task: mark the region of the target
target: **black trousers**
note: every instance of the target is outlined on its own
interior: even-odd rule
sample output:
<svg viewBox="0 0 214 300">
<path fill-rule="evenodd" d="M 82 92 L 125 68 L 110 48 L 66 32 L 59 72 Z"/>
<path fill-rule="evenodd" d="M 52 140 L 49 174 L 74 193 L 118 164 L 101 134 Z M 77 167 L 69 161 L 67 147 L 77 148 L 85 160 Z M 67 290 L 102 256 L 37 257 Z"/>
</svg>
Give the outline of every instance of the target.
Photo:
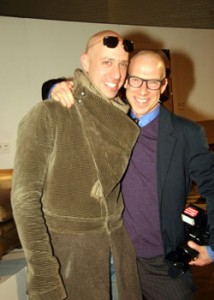
<svg viewBox="0 0 214 300">
<path fill-rule="evenodd" d="M 191 271 L 189 270 L 182 276 L 178 278 L 173 278 L 168 275 L 168 265 L 165 263 L 163 255 L 159 257 L 151 258 L 137 258 L 137 262 L 139 275 L 143 297 L 144 300 L 192 300 L 193 298 L 195 287 L 192 278 Z"/>
</svg>

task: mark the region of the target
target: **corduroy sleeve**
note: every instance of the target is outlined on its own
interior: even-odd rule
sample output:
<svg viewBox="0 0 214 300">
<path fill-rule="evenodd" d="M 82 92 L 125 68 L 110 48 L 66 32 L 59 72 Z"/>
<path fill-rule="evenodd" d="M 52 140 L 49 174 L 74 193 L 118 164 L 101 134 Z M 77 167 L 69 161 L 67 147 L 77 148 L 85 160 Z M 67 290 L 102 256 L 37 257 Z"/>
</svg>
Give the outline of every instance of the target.
<svg viewBox="0 0 214 300">
<path fill-rule="evenodd" d="M 54 129 L 54 121 L 48 108 L 41 102 L 32 109 L 22 120 L 19 125 L 13 177 L 12 182 L 12 197 L 11 197 L 13 212 L 18 232 L 25 255 L 27 263 L 27 287 L 29 296 L 29 300 L 42 300 L 65 299 L 66 295 L 59 273 L 59 266 L 57 261 L 52 252 L 48 231 L 43 214 L 41 200 L 49 158 L 52 152 L 53 147 Z"/>
</svg>

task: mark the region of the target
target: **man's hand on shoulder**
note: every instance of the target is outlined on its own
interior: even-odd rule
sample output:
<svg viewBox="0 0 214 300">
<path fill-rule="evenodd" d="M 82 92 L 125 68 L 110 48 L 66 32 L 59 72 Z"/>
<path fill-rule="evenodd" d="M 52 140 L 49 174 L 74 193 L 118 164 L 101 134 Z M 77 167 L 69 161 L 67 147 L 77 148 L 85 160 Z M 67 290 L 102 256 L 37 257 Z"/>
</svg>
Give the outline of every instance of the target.
<svg viewBox="0 0 214 300">
<path fill-rule="evenodd" d="M 62 81 L 62 82 L 55 84 L 52 89 L 50 95 L 50 97 L 56 101 L 60 102 L 63 106 L 70 108 L 74 103 L 74 99 L 73 97 L 72 90 L 74 85 L 73 81 Z"/>
</svg>

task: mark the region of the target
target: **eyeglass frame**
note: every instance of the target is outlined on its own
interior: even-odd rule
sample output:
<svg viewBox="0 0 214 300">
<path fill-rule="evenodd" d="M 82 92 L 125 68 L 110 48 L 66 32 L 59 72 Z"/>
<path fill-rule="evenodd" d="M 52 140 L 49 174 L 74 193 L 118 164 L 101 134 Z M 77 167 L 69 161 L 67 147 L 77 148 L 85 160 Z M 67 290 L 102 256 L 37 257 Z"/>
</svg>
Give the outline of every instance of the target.
<svg viewBox="0 0 214 300">
<path fill-rule="evenodd" d="M 160 80 L 156 79 L 144 79 L 136 76 L 130 75 L 128 75 L 127 78 L 128 83 L 131 87 L 136 88 L 140 88 L 143 84 L 145 81 L 146 83 L 146 85 L 147 89 L 152 90 L 159 90 L 163 84 L 164 80 L 165 82 L 166 77 L 164 77 L 164 78 Z M 152 89 L 148 87 L 148 82 L 150 81 L 154 81 L 159 82 L 160 86 L 158 87 L 160 88 Z M 130 84 L 130 78 L 135 78 L 140 80 L 141 82 L 141 84 L 138 86 L 134 86 Z"/>
<path fill-rule="evenodd" d="M 134 50 L 134 42 L 130 40 L 121 38 L 117 36 L 105 36 L 100 40 L 99 40 L 93 44 L 89 46 L 88 46 L 87 50 L 102 41 L 104 46 L 107 46 L 108 48 L 112 48 L 112 49 L 117 47 L 119 43 L 120 39 L 121 40 L 123 41 L 122 45 L 125 51 L 129 53 L 132 53 Z M 110 44 L 108 44 L 108 40 L 109 38 L 113 38 L 117 40 L 117 42 L 114 46 L 110 46 Z M 130 48 L 128 49 L 127 46 L 132 48 Z"/>
</svg>

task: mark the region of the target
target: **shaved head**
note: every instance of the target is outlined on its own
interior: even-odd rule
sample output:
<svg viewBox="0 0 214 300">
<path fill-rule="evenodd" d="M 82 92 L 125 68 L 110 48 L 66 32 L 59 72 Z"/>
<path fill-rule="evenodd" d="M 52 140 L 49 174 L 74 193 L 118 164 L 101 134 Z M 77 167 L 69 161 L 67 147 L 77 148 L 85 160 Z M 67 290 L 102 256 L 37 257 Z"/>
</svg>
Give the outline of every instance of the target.
<svg viewBox="0 0 214 300">
<path fill-rule="evenodd" d="M 168 83 L 166 76 L 166 67 L 165 62 L 162 56 L 157 52 L 149 50 L 144 50 L 139 52 L 131 59 L 130 64 L 128 70 L 128 75 L 136 79 L 136 81 L 141 80 L 142 84 L 138 87 L 134 87 L 129 84 L 129 80 L 127 78 L 125 85 L 126 91 L 126 95 L 127 99 L 131 106 L 133 111 L 138 118 L 154 110 L 158 105 L 160 100 L 160 96 L 165 90 Z M 156 89 L 152 89 L 148 88 L 148 81 L 153 82 L 158 81 L 160 84 L 160 88 Z"/>
<path fill-rule="evenodd" d="M 84 70 L 88 75 L 89 78 L 93 85 L 101 94 L 109 99 L 116 97 L 120 88 L 121 88 L 124 83 L 126 77 L 129 60 L 129 54 L 126 50 L 123 44 L 124 41 L 121 35 L 113 31 L 109 30 L 105 30 L 97 33 L 89 38 L 85 51 L 81 57 L 81 63 Z M 109 36 L 118 37 L 118 43 L 113 47 L 104 44 L 103 39 Z"/>
<path fill-rule="evenodd" d="M 94 45 L 100 41 L 106 36 L 117 36 L 119 38 L 123 39 L 123 37 L 117 33 L 113 31 L 109 30 L 103 30 L 105 31 L 101 31 L 97 33 L 90 37 L 88 41 L 86 46 L 85 51 L 87 53 L 89 49 L 90 48 Z"/>
<path fill-rule="evenodd" d="M 129 67 L 129 71 L 131 72 L 133 66 L 137 66 L 136 65 L 139 61 L 142 67 L 150 64 L 154 65 L 155 64 L 157 69 L 159 69 L 161 73 L 161 77 L 165 77 L 166 75 L 166 69 L 165 60 L 164 60 L 162 55 L 156 51 L 150 50 L 143 50 L 139 52 L 131 59 Z M 145 61 L 145 65 L 144 64 Z"/>
</svg>

